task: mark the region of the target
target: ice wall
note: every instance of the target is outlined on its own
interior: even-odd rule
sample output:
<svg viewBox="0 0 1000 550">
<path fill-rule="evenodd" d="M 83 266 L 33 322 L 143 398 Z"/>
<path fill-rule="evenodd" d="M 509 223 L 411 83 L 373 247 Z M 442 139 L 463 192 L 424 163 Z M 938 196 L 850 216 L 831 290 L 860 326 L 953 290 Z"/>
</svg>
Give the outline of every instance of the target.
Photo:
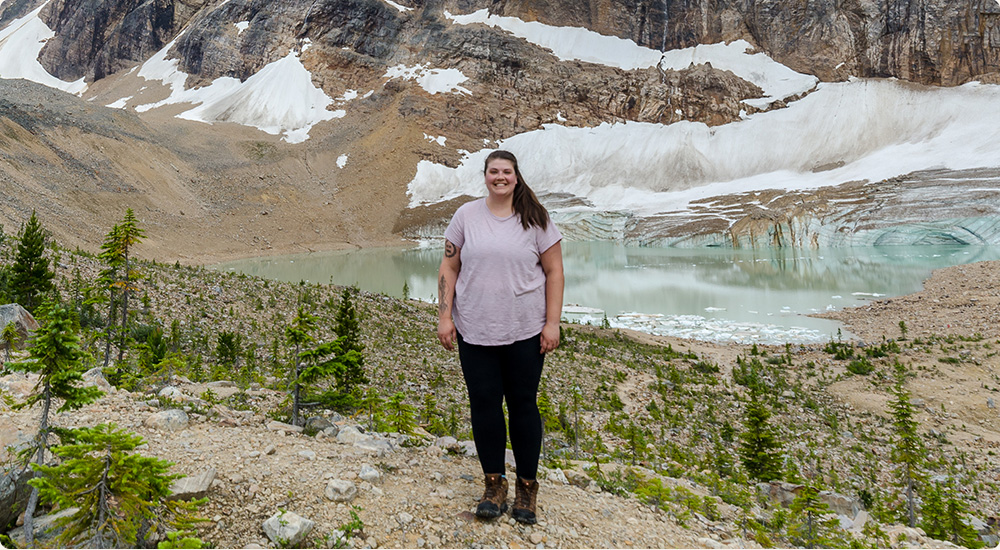
<svg viewBox="0 0 1000 550">
<path fill-rule="evenodd" d="M 1000 87 L 973 83 L 954 88 L 931 88 L 890 80 L 855 80 L 843 83 L 821 84 L 817 91 L 783 109 L 755 114 L 740 122 L 717 127 L 687 122 L 665 125 L 641 123 L 605 124 L 595 128 L 574 128 L 552 125 L 504 140 L 499 147 L 515 152 L 527 181 L 537 192 L 566 193 L 589 199 L 595 209 L 628 211 L 640 215 L 685 210 L 691 200 L 759 189 L 809 189 L 859 180 L 877 181 L 919 170 L 936 168 L 963 169 L 1000 166 Z M 469 154 L 457 169 L 422 161 L 409 187 L 412 205 L 436 202 L 465 194 L 475 196 L 485 195 L 481 172 L 488 149 Z"/>
</svg>

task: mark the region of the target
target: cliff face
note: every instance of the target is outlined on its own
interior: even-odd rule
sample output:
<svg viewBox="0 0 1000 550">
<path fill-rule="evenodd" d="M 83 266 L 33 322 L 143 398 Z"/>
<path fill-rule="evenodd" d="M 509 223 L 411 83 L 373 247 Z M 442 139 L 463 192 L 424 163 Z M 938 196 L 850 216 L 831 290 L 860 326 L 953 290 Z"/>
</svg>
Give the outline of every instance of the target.
<svg viewBox="0 0 1000 550">
<path fill-rule="evenodd" d="M 974 0 L 963 2 L 944 0 L 822 0 L 795 3 L 781 0 L 740 1 L 720 0 L 496 0 L 490 11 L 555 24 L 586 26 L 603 33 L 628 38 L 651 48 L 670 49 L 743 38 L 757 45 L 776 60 L 795 69 L 831 81 L 853 76 L 893 77 L 927 84 L 955 85 L 1000 69 L 1000 7 L 995 0 Z"/>
</svg>

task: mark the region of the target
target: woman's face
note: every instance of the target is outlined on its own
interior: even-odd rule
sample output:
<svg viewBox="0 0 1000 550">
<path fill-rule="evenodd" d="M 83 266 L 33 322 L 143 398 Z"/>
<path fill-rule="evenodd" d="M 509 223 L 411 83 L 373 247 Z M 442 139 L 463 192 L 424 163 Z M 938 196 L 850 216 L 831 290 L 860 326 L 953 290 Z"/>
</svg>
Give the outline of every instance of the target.
<svg viewBox="0 0 1000 550">
<path fill-rule="evenodd" d="M 490 161 L 487 166 L 485 176 L 485 181 L 489 194 L 497 198 L 506 198 L 512 196 L 514 189 L 517 184 L 517 179 L 513 163 L 506 159 L 497 158 Z"/>
</svg>

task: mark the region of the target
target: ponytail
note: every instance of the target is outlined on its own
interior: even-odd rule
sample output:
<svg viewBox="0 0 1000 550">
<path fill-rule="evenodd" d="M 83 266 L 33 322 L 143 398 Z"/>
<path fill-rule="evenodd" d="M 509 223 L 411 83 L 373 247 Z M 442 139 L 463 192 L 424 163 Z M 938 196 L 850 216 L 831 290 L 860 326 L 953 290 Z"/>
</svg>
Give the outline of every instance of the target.
<svg viewBox="0 0 1000 550">
<path fill-rule="evenodd" d="M 517 184 L 513 192 L 513 200 L 512 207 L 514 212 L 520 216 L 522 226 L 526 230 L 533 226 L 537 226 L 543 230 L 547 229 L 549 218 L 548 212 L 540 202 L 535 194 L 526 183 L 520 172 L 516 157 L 510 152 L 503 150 L 495 150 L 486 159 L 484 167 L 484 174 L 490 161 L 497 159 L 507 160 L 512 163 L 517 180 Z"/>
</svg>

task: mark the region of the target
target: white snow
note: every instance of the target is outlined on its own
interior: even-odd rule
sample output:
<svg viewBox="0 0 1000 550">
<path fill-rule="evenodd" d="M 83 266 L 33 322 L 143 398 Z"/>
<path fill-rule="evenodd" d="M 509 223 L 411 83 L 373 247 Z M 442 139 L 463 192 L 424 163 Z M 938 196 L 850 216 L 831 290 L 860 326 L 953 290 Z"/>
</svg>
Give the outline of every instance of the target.
<svg viewBox="0 0 1000 550">
<path fill-rule="evenodd" d="M 249 21 L 239 21 L 241 22 L 234 23 L 234 25 L 237 29 L 238 33 L 238 35 L 242 34 L 249 26 Z"/>
<path fill-rule="evenodd" d="M 30 13 L 13 21 L 0 31 L 0 78 L 29 80 L 73 94 L 80 95 L 88 88 L 83 78 L 73 82 L 68 82 L 58 79 L 47 72 L 38 60 L 41 51 L 46 41 L 54 37 L 54 32 L 40 19 L 39 14 L 48 2 L 46 2 Z"/>
<path fill-rule="evenodd" d="M 127 102 L 132 99 L 133 96 L 128 96 L 106 105 L 106 107 L 113 108 L 123 109 L 127 107 Z"/>
<path fill-rule="evenodd" d="M 338 158 L 336 162 L 337 166 L 341 169 L 345 167 L 348 161 L 349 157 L 349 155 L 345 154 L 341 154 Z"/>
<path fill-rule="evenodd" d="M 745 100 L 744 103 L 763 109 L 776 100 L 782 100 L 809 91 L 819 83 L 818 77 L 799 73 L 773 60 L 764 53 L 748 54 L 753 46 L 744 40 L 738 40 L 728 44 L 699 45 L 694 47 L 665 52 L 659 66 L 665 70 L 682 70 L 693 64 L 697 65 L 711 63 L 713 68 L 731 71 L 739 77 L 760 87 L 764 91 L 764 98 Z"/>
<path fill-rule="evenodd" d="M 439 136 L 435 137 L 424 133 L 423 135 L 425 139 L 431 142 L 436 143 L 444 147 L 447 139 L 445 136 Z"/>
<path fill-rule="evenodd" d="M 147 61 L 138 74 L 148 80 L 160 80 L 172 90 L 170 96 L 162 101 L 137 107 L 139 112 L 169 104 L 188 103 L 199 105 L 176 116 L 181 118 L 209 123 L 224 121 L 255 127 L 270 134 L 284 134 L 283 139 L 291 143 L 299 143 L 306 140 L 311 129 L 316 123 L 346 116 L 345 110 L 331 111 L 327 109 L 334 101 L 313 84 L 311 75 L 305 68 L 294 51 L 277 61 L 270 63 L 244 82 L 228 77 L 217 78 L 211 85 L 199 88 L 186 89 L 184 85 L 188 75 L 178 70 L 178 60 L 165 58 L 175 42 L 171 42 Z"/>
<path fill-rule="evenodd" d="M 783 99 L 809 91 L 819 82 L 815 76 L 798 73 L 774 61 L 764 53 L 750 54 L 746 52 L 753 47 L 748 42 L 740 40 L 727 44 L 701 45 L 689 48 L 664 52 L 638 45 L 632 40 L 603 35 L 585 28 L 552 26 L 536 22 L 526 22 L 517 18 L 490 15 L 486 8 L 467 15 L 454 15 L 446 11 L 445 16 L 455 23 L 464 25 L 479 23 L 502 29 L 531 43 L 550 50 L 560 60 L 577 60 L 630 70 L 659 66 L 665 70 L 682 70 L 690 66 L 710 63 L 714 68 L 731 71 L 741 78 L 757 85 L 764 91 L 766 97 L 746 102 L 757 107 L 765 107 L 776 100 Z"/>
<path fill-rule="evenodd" d="M 1000 167 L 1000 87 L 973 83 L 951 88 L 933 88 L 895 81 L 872 79 L 820 85 L 815 92 L 785 108 L 751 115 L 744 120 L 717 127 L 688 122 L 663 125 L 632 122 L 577 129 L 554 124 L 504 140 L 497 145 L 518 155 L 520 167 L 529 184 L 539 193 L 563 192 L 587 198 L 597 210 L 628 210 L 640 215 L 684 211 L 691 201 L 720 195 L 766 189 L 811 189 L 856 180 L 878 181 L 917 170 L 935 168 L 960 169 Z M 466 155 L 457 169 L 422 160 L 409 187 L 412 206 L 466 195 L 479 196 L 485 194 L 480 171 L 488 149 Z M 843 161 L 841 168 L 816 172 L 813 168 Z"/>
<path fill-rule="evenodd" d="M 414 9 L 409 7 L 403 6 L 397 3 L 390 0 L 384 0 L 386 3 L 395 8 L 400 12 L 412 11 Z"/>
<path fill-rule="evenodd" d="M 439 93 L 462 93 L 471 95 L 470 91 L 459 85 L 468 79 L 457 69 L 441 69 L 427 68 L 423 65 L 407 66 L 401 64 L 389 68 L 383 77 L 391 79 L 398 78 L 406 80 L 415 80 L 424 90 L 433 95 Z"/>
</svg>

